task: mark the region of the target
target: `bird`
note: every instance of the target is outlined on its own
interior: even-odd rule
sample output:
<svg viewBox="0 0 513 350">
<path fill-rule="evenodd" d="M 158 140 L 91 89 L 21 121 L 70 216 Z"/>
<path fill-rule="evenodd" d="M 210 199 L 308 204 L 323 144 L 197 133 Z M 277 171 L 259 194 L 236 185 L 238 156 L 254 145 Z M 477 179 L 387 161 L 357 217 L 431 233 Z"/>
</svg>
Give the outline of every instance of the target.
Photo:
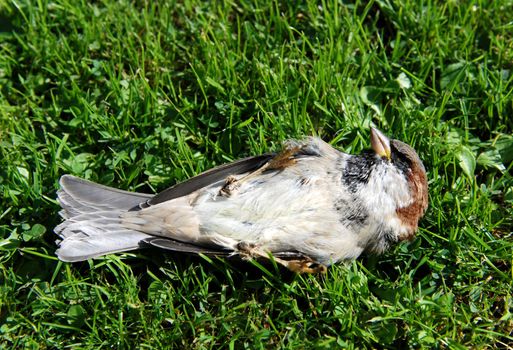
<svg viewBox="0 0 513 350">
<path fill-rule="evenodd" d="M 321 273 L 334 263 L 354 260 L 363 253 L 381 254 L 400 241 L 413 239 L 428 205 L 428 185 L 425 167 L 415 150 L 404 142 L 389 138 L 376 128 L 370 128 L 370 148 L 356 155 L 341 152 L 319 138 L 312 137 L 284 142 L 281 151 L 249 157 L 216 167 L 169 188 L 155 195 L 125 191 L 105 186 L 70 175 L 62 175 L 57 193 L 63 220 L 54 230 L 58 237 L 56 254 L 61 261 L 76 262 L 111 254 L 149 247 L 161 248 L 167 251 L 273 261 L 297 273 Z"/>
</svg>

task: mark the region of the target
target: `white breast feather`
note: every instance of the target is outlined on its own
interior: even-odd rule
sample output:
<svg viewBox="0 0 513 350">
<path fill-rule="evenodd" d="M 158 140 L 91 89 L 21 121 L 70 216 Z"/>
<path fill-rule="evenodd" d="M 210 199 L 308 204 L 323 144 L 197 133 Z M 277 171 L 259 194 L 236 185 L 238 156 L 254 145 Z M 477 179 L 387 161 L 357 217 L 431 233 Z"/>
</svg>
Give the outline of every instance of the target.
<svg viewBox="0 0 513 350">
<path fill-rule="evenodd" d="M 409 191 L 408 183 L 404 175 L 400 173 L 396 167 L 391 164 L 381 164 L 371 172 L 367 186 L 362 186 L 358 194 L 365 206 L 369 211 L 370 216 L 372 217 L 370 221 L 376 223 L 375 227 L 370 227 L 366 234 L 369 236 L 375 233 L 379 225 L 383 225 L 384 228 L 396 233 L 398 235 L 406 233 L 407 229 L 400 221 L 396 213 L 396 209 L 410 205 L 412 201 Z"/>
</svg>

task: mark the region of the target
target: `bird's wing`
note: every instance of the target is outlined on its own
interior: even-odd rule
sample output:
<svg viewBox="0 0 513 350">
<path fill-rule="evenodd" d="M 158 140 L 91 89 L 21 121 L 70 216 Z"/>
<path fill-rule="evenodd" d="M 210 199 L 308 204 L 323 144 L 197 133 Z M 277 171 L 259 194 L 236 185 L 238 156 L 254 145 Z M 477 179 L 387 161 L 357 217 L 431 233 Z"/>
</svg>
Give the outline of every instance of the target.
<svg viewBox="0 0 513 350">
<path fill-rule="evenodd" d="M 216 248 L 215 246 L 207 247 L 166 238 L 156 237 L 152 237 L 143 240 L 142 242 L 148 245 L 158 248 L 174 252 L 198 254 L 199 253 L 211 256 L 230 256 L 234 255 L 234 251 L 230 250 Z M 297 251 L 285 251 L 281 252 L 273 252 L 274 257 L 286 260 L 291 260 L 305 258 L 305 255 Z"/>
<path fill-rule="evenodd" d="M 200 254 L 201 253 L 206 255 L 221 256 L 227 256 L 233 252 L 215 247 L 207 247 L 185 242 L 180 241 L 168 238 L 156 237 L 152 237 L 144 240 L 142 242 L 148 245 L 158 248 L 175 252 Z"/>
<path fill-rule="evenodd" d="M 276 155 L 272 153 L 262 155 L 250 157 L 238 160 L 231 163 L 221 165 L 204 172 L 190 179 L 164 190 L 145 202 L 141 207 L 150 206 L 187 195 L 197 190 L 205 187 L 217 182 L 225 180 L 228 175 L 237 175 L 253 171 L 261 167 Z"/>
<path fill-rule="evenodd" d="M 301 141 L 290 140 L 285 143 L 284 148 L 280 153 L 269 153 L 257 156 L 248 157 L 210 169 L 190 179 L 169 188 L 159 193 L 141 205 L 142 208 L 160 203 L 187 195 L 197 190 L 213 184 L 220 181 L 224 181 L 229 175 L 238 175 L 255 171 L 271 161 L 278 163 L 273 166 L 277 168 L 283 165 L 287 165 L 286 161 L 282 164 L 285 159 L 296 158 L 336 154 L 333 148 L 321 140 L 316 138 L 311 137 Z"/>
</svg>

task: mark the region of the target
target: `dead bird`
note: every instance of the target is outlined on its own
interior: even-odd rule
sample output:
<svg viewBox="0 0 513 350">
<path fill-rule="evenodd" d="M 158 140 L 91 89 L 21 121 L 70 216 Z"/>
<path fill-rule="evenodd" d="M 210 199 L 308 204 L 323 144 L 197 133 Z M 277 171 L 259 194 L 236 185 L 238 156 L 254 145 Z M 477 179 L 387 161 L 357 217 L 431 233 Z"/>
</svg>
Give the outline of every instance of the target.
<svg viewBox="0 0 513 350">
<path fill-rule="evenodd" d="M 64 221 L 54 229 L 61 239 L 56 254 L 62 261 L 75 262 L 113 253 L 134 250 L 148 245 L 172 251 L 228 256 L 237 255 L 245 259 L 272 259 L 294 271 L 312 273 L 325 271 L 326 267 L 339 261 L 355 259 L 363 252 L 382 253 L 394 243 L 412 238 L 428 204 L 428 185 L 424 166 L 414 149 L 399 140 L 391 140 L 373 127 L 370 134 L 372 149 L 356 155 L 342 153 L 318 138 L 310 137 L 300 141 L 287 141 L 280 153 L 254 156 L 217 167 L 154 195 L 123 191 L 101 185 L 69 175 L 61 176 L 58 199 L 62 209 L 60 213 Z"/>
</svg>

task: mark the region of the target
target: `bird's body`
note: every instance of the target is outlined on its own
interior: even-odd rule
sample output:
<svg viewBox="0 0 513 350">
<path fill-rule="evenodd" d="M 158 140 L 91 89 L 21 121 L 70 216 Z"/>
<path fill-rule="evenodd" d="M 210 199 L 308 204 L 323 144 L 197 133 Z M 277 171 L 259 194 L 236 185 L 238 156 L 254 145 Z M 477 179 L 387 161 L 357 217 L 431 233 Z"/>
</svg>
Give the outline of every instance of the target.
<svg viewBox="0 0 513 350">
<path fill-rule="evenodd" d="M 293 270 L 311 272 L 317 271 L 313 266 L 329 265 L 334 262 L 356 258 L 364 251 L 383 252 L 391 243 L 413 236 L 419 219 L 427 207 L 427 187 L 424 168 L 413 149 L 399 141 L 394 140 L 386 146 L 390 149 L 405 147 L 411 159 L 390 159 L 378 154 L 379 141 L 390 142 L 378 131 L 373 131 L 375 152 L 353 155 L 343 154 L 317 138 L 288 142 L 280 154 L 252 157 L 217 168 L 154 196 L 126 192 L 112 189 L 69 176 L 62 177 L 59 200 L 63 208 L 62 216 L 66 219 L 56 230 L 63 240 L 57 253 L 63 261 L 77 261 L 114 252 L 136 249 L 144 242 L 165 249 L 216 254 L 236 254 L 246 257 L 268 257 L 272 253 L 276 260 Z"/>
</svg>

